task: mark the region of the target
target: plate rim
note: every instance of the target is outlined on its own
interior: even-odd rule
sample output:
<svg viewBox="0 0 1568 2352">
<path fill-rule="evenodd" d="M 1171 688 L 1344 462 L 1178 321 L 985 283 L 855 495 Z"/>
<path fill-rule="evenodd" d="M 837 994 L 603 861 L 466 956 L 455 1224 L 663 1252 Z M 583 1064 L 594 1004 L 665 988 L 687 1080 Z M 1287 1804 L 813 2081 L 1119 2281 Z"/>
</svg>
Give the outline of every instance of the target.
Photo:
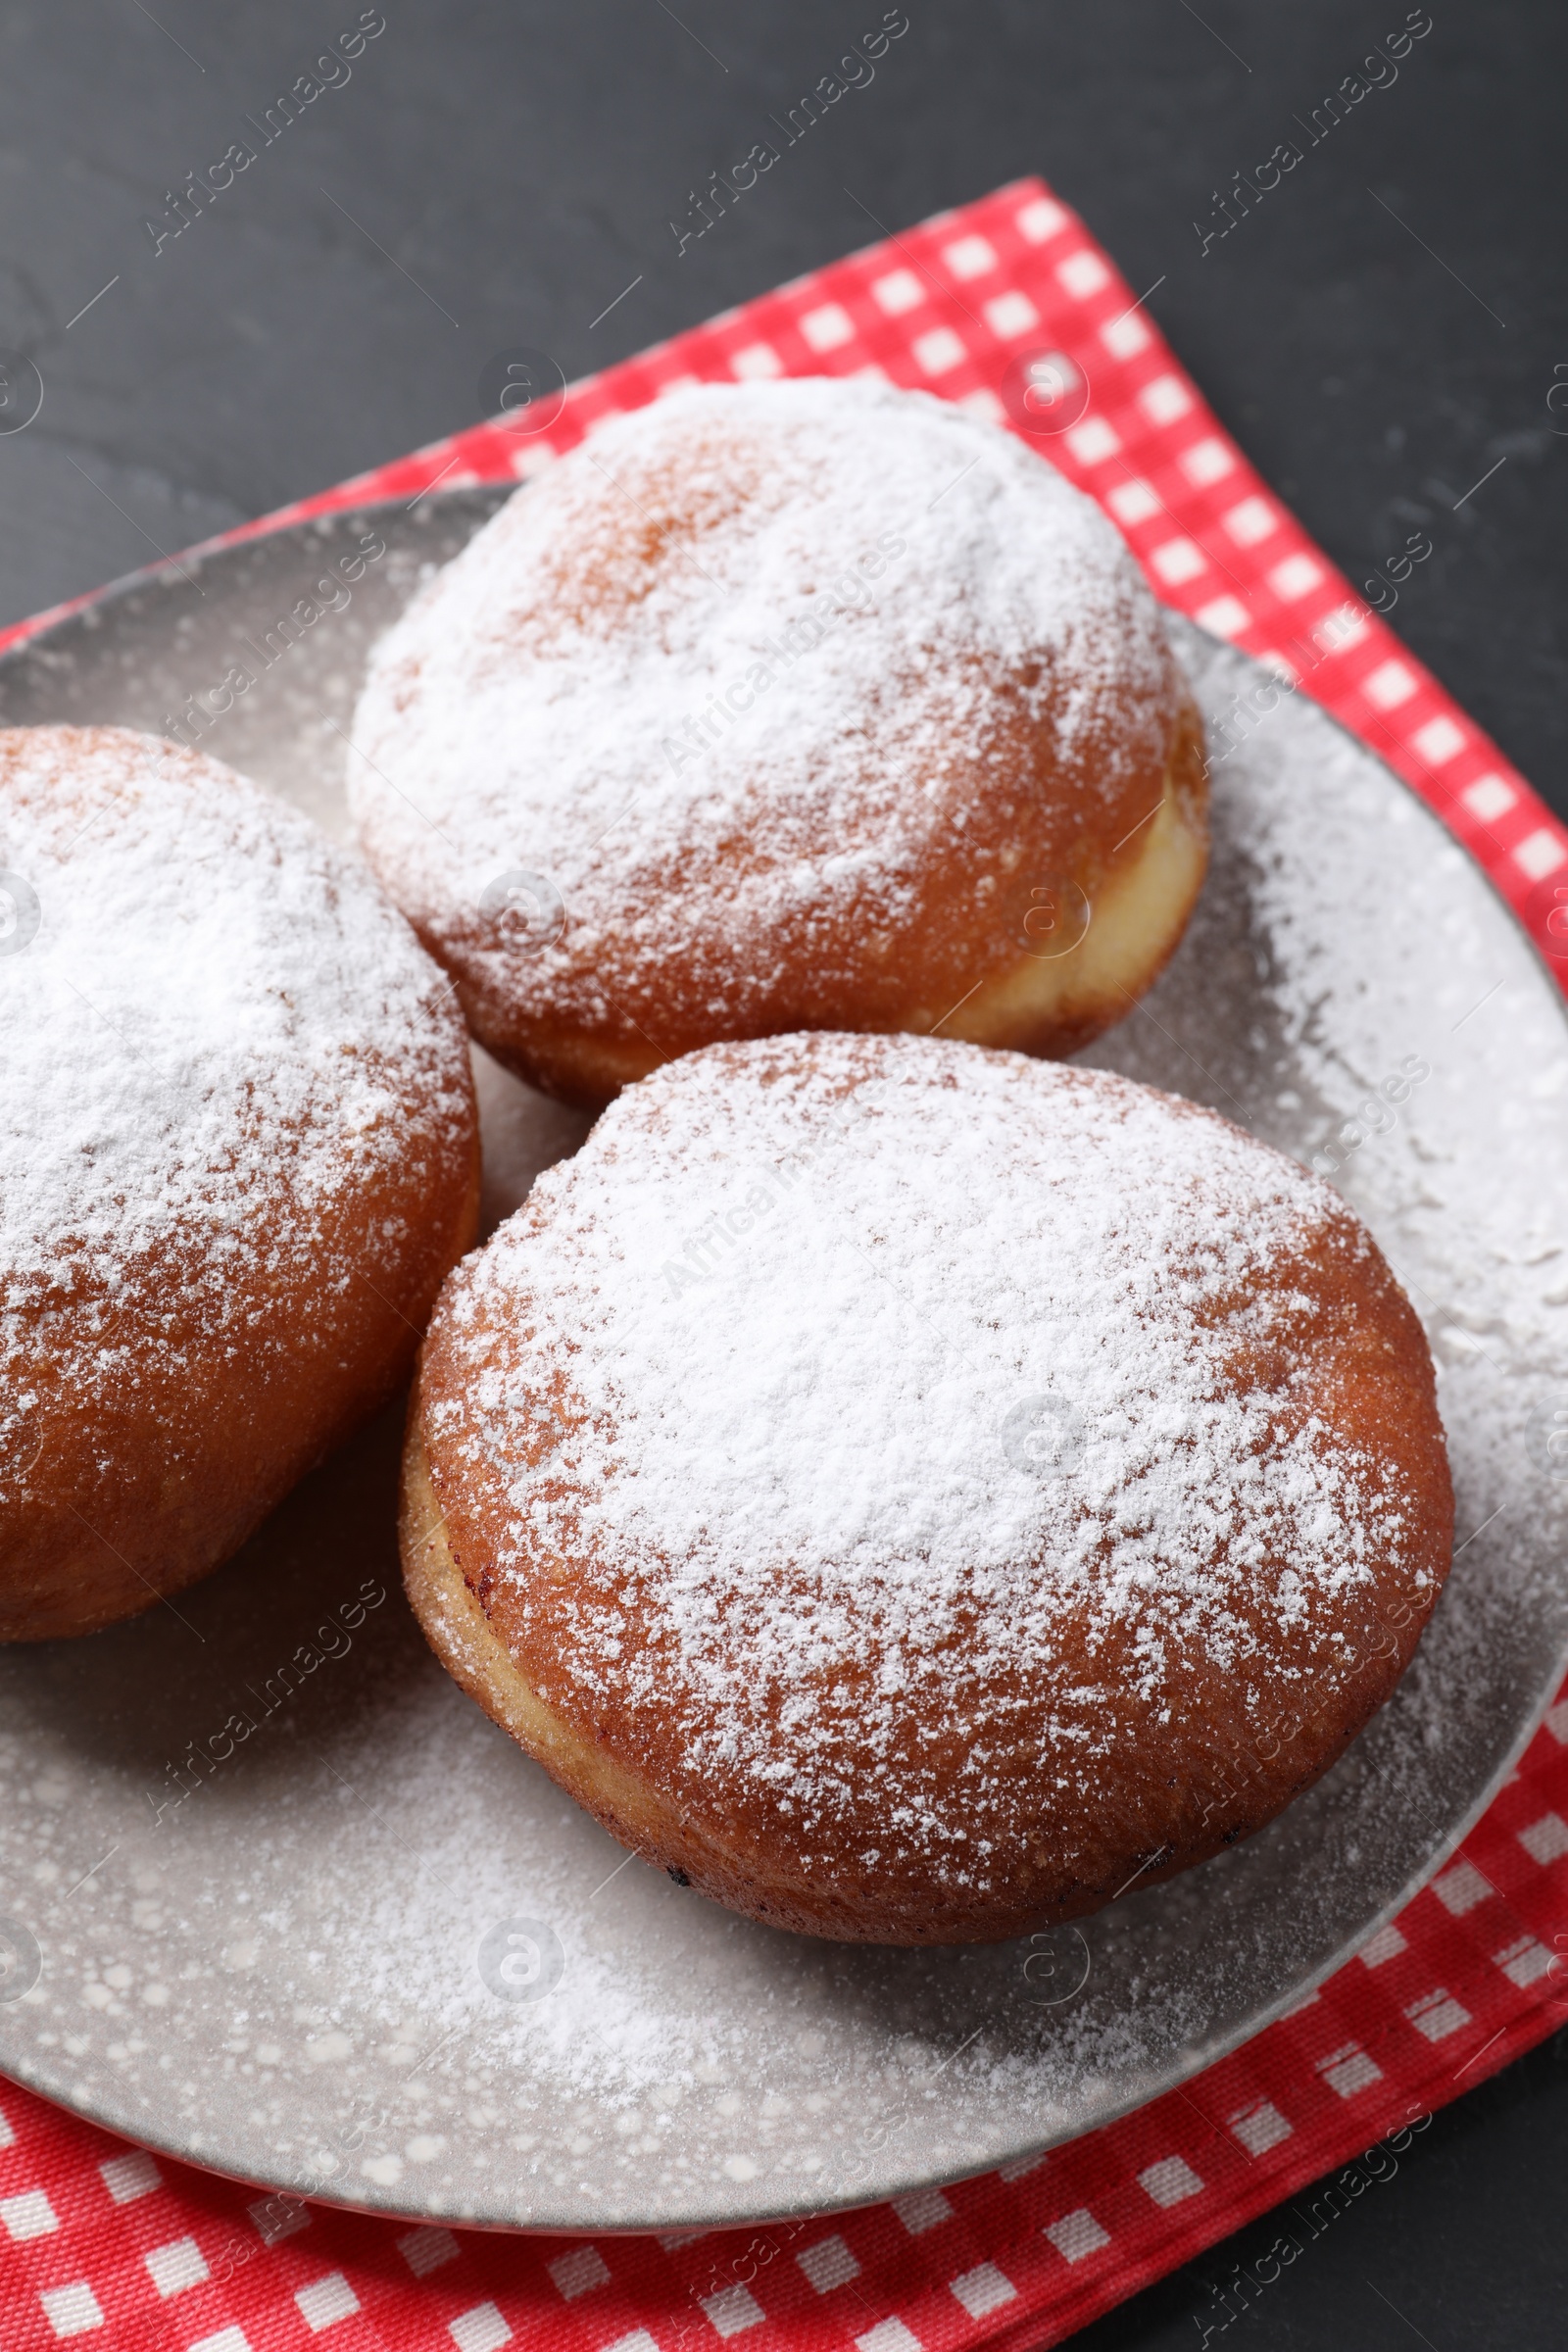
<svg viewBox="0 0 1568 2352">
<path fill-rule="evenodd" d="M 910 2166 L 883 2179 L 872 2193 L 823 2204 L 806 2189 L 734 2218 L 673 2211 L 643 2222 L 527 2222 L 470 2214 L 441 2203 L 409 2204 L 395 2194 L 348 2195 L 332 2184 L 235 2171 L 135 2115 L 132 2094 L 76 2101 L 7 2055 L 4 2073 L 34 2095 L 102 2130 L 234 2184 L 385 2221 L 440 2224 L 512 2236 L 636 2236 L 689 2227 L 718 2230 L 867 2210 L 912 2190 L 984 2176 L 1026 2155 L 1045 2154 L 1110 2126 L 1179 2088 L 1262 2034 L 1339 1971 L 1439 1874 L 1505 1787 L 1568 1672 L 1568 1636 L 1565 1632 L 1544 1699 L 1521 1723 L 1486 1784 L 1441 1835 L 1434 1857 L 1316 1965 L 1245 2020 L 1182 2050 L 1154 2087 L 1142 2086 L 1098 2108 L 1094 2120 L 1022 2141 L 974 2172 Z M 127 573 L 74 601 L 50 620 L 0 651 L 0 685 L 64 635 L 138 593 L 182 577 L 186 566 L 241 558 L 252 545 L 312 533 L 360 516 L 409 513 L 414 506 L 482 512 L 479 526 L 526 482 L 501 479 L 435 489 L 414 499 L 347 501 L 312 514 L 263 520 Z M 1568 999 L 1561 977 L 1500 887 L 1435 808 L 1383 756 L 1298 682 L 1286 681 L 1274 666 L 1160 601 L 1160 610 L 1184 668 L 1191 651 L 1225 657 L 1257 679 L 1303 703 L 1404 796 L 1439 843 L 1458 854 L 1471 891 L 1478 885 L 1522 944 L 1568 1042 Z M 1568 1562 L 1557 1560 L 1556 1575 L 1568 1577 Z"/>
</svg>

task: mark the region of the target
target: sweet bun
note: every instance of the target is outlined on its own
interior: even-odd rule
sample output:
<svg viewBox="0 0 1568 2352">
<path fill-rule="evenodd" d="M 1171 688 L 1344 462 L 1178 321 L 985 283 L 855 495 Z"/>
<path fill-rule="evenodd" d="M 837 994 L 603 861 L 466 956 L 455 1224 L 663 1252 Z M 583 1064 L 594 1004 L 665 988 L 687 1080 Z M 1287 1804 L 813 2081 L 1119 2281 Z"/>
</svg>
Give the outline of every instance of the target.
<svg viewBox="0 0 1568 2352">
<path fill-rule="evenodd" d="M 0 1348 L 0 1639 L 85 1633 L 174 1593 L 231 1553 L 301 1474 L 401 1385 L 440 1282 L 473 1235 L 478 1180 L 477 1134 L 466 1038 L 448 984 L 362 865 L 296 813 L 209 758 L 109 726 L 0 731 L 0 861 L 11 927 L 1 940 L 7 1114 L 0 1136 L 0 1256 L 6 1311 Z"/>
<path fill-rule="evenodd" d="M 1127 1011 L 1178 942 L 1206 865 L 1206 790 L 1202 726 L 1152 599 L 1112 525 L 1029 447 L 957 407 L 872 381 L 812 379 L 689 388 L 611 422 L 513 498 L 416 602 L 375 651 L 356 722 L 350 800 L 365 852 L 430 950 L 454 976 L 473 1033 L 502 1063 L 547 1090 L 595 1106 L 662 1062 L 710 1042 L 804 1029 L 932 1032 L 1054 1055 L 1076 1049 Z"/>
<path fill-rule="evenodd" d="M 1395 1688 L 1446 1573 L 1453 1506 L 1431 1360 L 1419 1323 L 1368 1233 L 1326 1184 L 1208 1111 L 1114 1076 L 942 1042 L 822 1034 L 709 1048 L 629 1089 L 445 1290 L 422 1351 L 407 1440 L 402 1545 L 409 1592 L 435 1651 L 468 1691 L 624 1844 L 752 1919 L 830 1937 L 918 1945 L 1007 1937 L 1104 1904 L 1128 1885 L 1185 1869 L 1260 1827 L 1335 1759 Z"/>
</svg>

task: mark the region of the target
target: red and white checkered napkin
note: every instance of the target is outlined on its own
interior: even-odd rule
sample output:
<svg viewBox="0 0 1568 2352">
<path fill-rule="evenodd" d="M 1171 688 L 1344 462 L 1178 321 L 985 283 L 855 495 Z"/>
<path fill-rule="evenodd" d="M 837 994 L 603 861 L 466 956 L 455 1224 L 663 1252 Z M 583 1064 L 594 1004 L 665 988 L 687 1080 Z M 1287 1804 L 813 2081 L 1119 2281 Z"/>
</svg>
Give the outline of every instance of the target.
<svg viewBox="0 0 1568 2352">
<path fill-rule="evenodd" d="M 676 2238 L 515 2238 L 400 2225 L 271 2199 L 132 2150 L 18 2089 L 0 2100 L 0 2329 L 9 2352 L 79 2335 L 165 2352 L 287 2352 L 326 2335 L 334 2352 L 414 2346 L 487 2352 L 512 2342 L 562 2352 L 710 2352 L 733 2335 L 758 2352 L 954 2352 L 1053 2343 L 1327 2171 L 1406 2129 L 1568 2021 L 1568 1697 L 1560 1697 L 1511 1780 L 1452 1864 L 1316 1995 L 1178 2091 L 1044 2158 L 846 2217 Z M 1006 418 L 1001 392 L 1036 355 L 1054 355 L 1045 415 L 1077 419 L 1036 444 L 1113 514 L 1165 600 L 1284 668 L 1381 754 L 1443 814 L 1549 954 L 1568 959 L 1568 833 L 1318 553 L 1230 442 L 1084 226 L 1038 182 L 1028 180 L 803 279 L 569 390 L 549 428 L 529 436 L 482 425 L 250 527 L 261 531 L 325 509 L 535 471 L 608 412 L 636 407 L 684 380 L 876 370 Z M 1293 2213 L 1282 2225 L 1299 2243 L 1320 2225 Z"/>
</svg>

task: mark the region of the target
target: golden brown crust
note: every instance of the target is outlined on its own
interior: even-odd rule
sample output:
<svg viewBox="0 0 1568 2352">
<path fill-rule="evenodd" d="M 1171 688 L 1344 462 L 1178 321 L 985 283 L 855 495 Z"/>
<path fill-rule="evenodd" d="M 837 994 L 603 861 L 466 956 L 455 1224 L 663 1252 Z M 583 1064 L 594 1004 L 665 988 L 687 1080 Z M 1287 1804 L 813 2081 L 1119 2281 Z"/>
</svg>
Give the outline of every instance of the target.
<svg viewBox="0 0 1568 2352">
<path fill-rule="evenodd" d="M 688 1675 L 658 1575 L 535 1546 L 520 1567 L 506 1542 L 515 1518 L 480 1457 L 483 1424 L 464 1403 L 473 1362 L 504 1385 L 521 1376 L 497 1317 L 536 1318 L 526 1292 L 502 1304 L 469 1282 L 437 1311 L 411 1412 L 405 1466 L 402 1549 L 410 1598 L 436 1652 L 479 1702 L 619 1839 L 717 1899 L 764 1923 L 836 1938 L 912 1944 L 1001 1939 L 1101 1907 L 1128 1885 L 1174 1875 L 1257 1830 L 1331 1765 L 1390 1694 L 1408 1662 L 1446 1571 L 1453 1505 L 1430 1354 L 1418 1320 L 1380 1254 L 1349 1211 L 1331 1204 L 1273 1278 L 1254 1341 L 1247 1300 L 1222 1302 L 1225 1319 L 1241 1306 L 1224 1377 L 1235 1396 L 1271 1396 L 1281 1439 L 1315 1424 L 1334 1458 L 1355 1465 L 1359 1523 L 1375 1533 L 1384 1499 L 1402 1532 L 1325 1608 L 1283 1623 L 1275 1602 L 1286 1560 L 1260 1556 L 1232 1592 L 1232 1648 L 1245 1670 L 1197 1639 L 1174 1679 L 1151 1690 L 1140 1668 L 1141 1617 L 1085 1614 L 1061 1623 L 1058 1652 L 1044 1678 L 998 1662 L 961 1619 L 910 1702 L 894 1761 L 863 1772 L 857 1726 L 886 1663 L 873 1634 L 859 1650 L 837 1649 L 822 1682 L 803 1678 L 818 1768 L 831 1748 L 833 1795 L 808 1839 L 789 1788 L 801 1751 L 779 1740 L 780 1784 L 725 1765 L 723 1728 Z M 892 1826 L 890 1791 L 925 1778 L 994 1857 L 983 1884 Z M 530 1381 L 522 1463 L 547 1463 L 584 1419 L 568 1350 L 548 1393 Z M 742 1613 L 729 1631 L 729 1670 L 738 1688 L 753 1676 L 752 1629 Z M 576 1670 L 612 1592 L 616 1647 Z M 1105 1761 L 1086 1774 L 1071 1762 L 1093 1731 Z M 1224 1127 L 1205 1113 L 1171 1103 L 1181 1118 Z M 1252 1545 L 1270 1541 L 1260 1522 L 1242 1531 Z M 666 1690 L 667 1705 L 646 1704 L 649 1684 Z"/>
<path fill-rule="evenodd" d="M 662 1064 L 716 1041 L 816 1030 L 944 1035 L 1054 1059 L 1076 1052 L 1111 1027 L 1153 983 L 1180 943 L 1205 875 L 1208 850 L 1206 753 L 1201 721 L 1192 699 L 1171 680 L 1159 721 L 1168 745 L 1163 770 L 1131 763 L 1132 788 L 1114 801 L 1110 817 L 1084 800 L 1069 825 L 1018 822 L 1019 808 L 1054 808 L 1048 732 L 1017 727 L 1015 755 L 1037 772 L 1016 803 L 988 801 L 976 790 L 976 818 L 965 834 L 965 858 L 933 859 L 913 914 L 894 935 L 870 906 L 857 911 L 828 949 L 807 937 L 771 954 L 772 986 L 742 1019 L 715 1019 L 712 976 L 695 956 L 662 955 L 656 968 L 621 965 L 597 1022 L 550 1017 L 494 957 L 488 933 L 475 928 L 470 956 L 449 928 L 415 922 L 428 948 L 452 969 L 467 1022 L 486 1051 L 517 1076 L 562 1100 L 594 1110 Z M 704 878 L 710 892 L 727 896 L 742 869 L 738 848 L 733 865 L 720 854 Z M 974 866 L 999 876 L 977 914 Z"/>
<path fill-rule="evenodd" d="M 5 1227 L 6 1315 L 0 1380 L 0 1641 L 36 1641 L 91 1632 L 177 1592 L 229 1556 L 301 1476 L 403 1386 L 440 1284 L 476 1234 L 479 1188 L 478 1129 L 466 1043 L 433 972 L 369 880 L 303 821 L 211 760 L 114 728 L 0 732 L 0 812 L 39 864 L 44 930 L 10 967 L 11 989 L 32 988 L 40 1053 L 27 1065 L 59 1123 L 74 1106 L 42 1081 L 83 1048 L 73 1010 L 85 991 L 105 1060 L 67 1072 L 85 1097 L 86 1153 L 44 1150 L 44 1101 L 13 1102 L 40 1164 L 63 1171 L 61 1193 L 43 1187 L 36 1223 Z M 291 927 L 274 975 L 254 920 L 228 970 L 170 959 L 168 907 L 149 904 L 142 871 L 177 860 L 183 830 L 192 832 L 193 876 L 170 875 L 171 890 L 209 894 L 214 957 L 222 955 L 224 906 L 276 889 Z M 212 1004 L 284 1036 L 299 1120 L 283 1109 L 281 1060 L 251 1069 L 196 992 L 208 987 Z M 128 1204 L 107 1178 L 72 1194 L 69 1180 L 103 1133 L 139 1162 L 140 1195 Z M 165 1055 L 159 1023 L 172 983 L 197 998 Z M 81 919 L 107 935 L 106 978 L 79 969 Z M 329 970 L 319 982 L 289 964 L 304 950 Z M 299 1001 L 294 1026 L 266 1007 Z M 138 998 L 137 969 L 159 973 Z"/>
<path fill-rule="evenodd" d="M 365 849 L 431 952 L 453 974 L 470 1029 L 504 1066 L 560 1097 L 598 1108 L 627 1083 L 709 1043 L 809 1030 L 940 1033 L 1049 1056 L 1069 1054 L 1123 1016 L 1179 942 L 1206 864 L 1206 771 L 1201 721 L 1152 599 L 1108 525 L 1032 451 L 920 396 L 818 383 L 705 394 L 708 407 L 656 402 L 520 493 L 377 651 L 361 716 L 377 767 L 357 770 L 351 786 Z M 1056 608 L 1029 612 L 1033 650 L 987 642 L 972 579 L 947 582 L 942 534 L 878 566 L 875 613 L 855 612 L 836 630 L 850 681 L 835 689 L 830 657 L 809 655 L 700 757 L 676 739 L 698 657 L 682 645 L 653 661 L 647 613 L 674 609 L 675 632 L 715 583 L 751 577 L 769 529 L 800 530 L 821 564 L 818 605 L 871 524 L 837 515 L 833 471 L 797 464 L 837 402 L 853 416 L 869 401 L 875 433 L 921 442 L 920 507 L 954 488 L 935 515 L 981 576 L 1020 548 L 1039 549 L 1043 578 L 1058 537 L 1074 543 Z M 631 672 L 667 681 L 626 705 L 624 732 L 645 759 L 616 807 L 599 806 L 595 751 L 549 734 L 569 688 L 585 703 L 584 739 Z M 536 864 L 561 899 L 542 934 L 481 886 L 503 864 Z M 809 742 L 815 702 L 837 691 L 845 702 L 832 742 Z M 438 810 L 462 857 L 446 855 L 410 807 Z M 994 478 L 995 506 L 958 520 L 970 485 Z M 700 649 L 735 602 L 714 590 L 712 621 L 690 620 Z M 823 408 L 813 420 L 789 405 L 805 392 Z M 760 616 L 772 646 L 786 612 Z"/>
<path fill-rule="evenodd" d="M 266 1323 L 270 1345 L 252 1354 L 215 1350 L 200 1318 L 180 1322 L 177 1251 L 147 1275 L 161 1307 L 113 1305 L 101 1321 L 106 1344 L 137 1368 L 122 1403 L 86 1416 L 70 1381 L 55 1378 L 49 1318 L 41 1318 L 31 1339 L 34 1452 L 24 1475 L 9 1486 L 0 1527 L 0 1641 L 38 1641 L 92 1633 L 180 1592 L 231 1556 L 306 1472 L 327 1456 L 404 1386 L 441 1281 L 476 1237 L 480 1166 L 475 1124 L 467 1156 L 402 1197 L 357 1197 L 319 1237 L 315 1283 L 277 1294 L 259 1265 L 237 1283 L 236 1314 Z M 417 1245 L 390 1267 L 377 1229 L 385 1214 L 408 1214 Z M 178 1349 L 179 1369 L 163 1371 L 170 1345 Z M 345 1265 L 358 1271 L 346 1290 L 339 1277 Z"/>
<path fill-rule="evenodd" d="M 874 1800 L 843 1822 L 839 1850 L 809 1875 L 794 1865 L 785 1825 L 764 1799 L 717 1805 L 673 1740 L 650 1740 L 648 1726 L 550 1706 L 528 1675 L 539 1648 L 492 1586 L 477 1555 L 466 1571 L 453 1547 L 452 1527 L 432 1485 L 416 1388 L 405 1446 L 400 1532 L 406 1590 L 431 1647 L 466 1691 L 618 1840 L 672 1876 L 760 1923 L 833 1939 L 913 1945 L 1004 1940 L 1101 1908 L 1128 1887 L 1174 1877 L 1259 1830 L 1332 1766 L 1391 1694 L 1411 1660 L 1452 1549 L 1452 1492 L 1424 1334 L 1386 1269 L 1361 1292 L 1339 1268 L 1328 1277 L 1319 1330 L 1342 1318 L 1356 1326 L 1336 1387 L 1320 1398 L 1347 1437 L 1403 1460 L 1430 1534 L 1421 1560 L 1437 1582 L 1423 1592 L 1401 1577 L 1346 1606 L 1345 1640 L 1365 1661 L 1354 1683 L 1328 1698 L 1321 1688 L 1265 1720 L 1217 1675 L 1198 1693 L 1179 1737 L 1151 1721 L 1140 1771 L 1097 1791 L 1099 1820 L 1076 1825 L 1077 1867 L 1066 1876 L 1055 1865 L 1047 1807 L 1042 1806 L 1041 1846 L 1019 1871 L 1005 1899 L 965 1906 L 937 1873 L 889 1886 L 853 1861 L 885 1829 Z M 1280 1659 L 1282 1681 L 1300 1669 L 1288 1653 Z"/>
</svg>

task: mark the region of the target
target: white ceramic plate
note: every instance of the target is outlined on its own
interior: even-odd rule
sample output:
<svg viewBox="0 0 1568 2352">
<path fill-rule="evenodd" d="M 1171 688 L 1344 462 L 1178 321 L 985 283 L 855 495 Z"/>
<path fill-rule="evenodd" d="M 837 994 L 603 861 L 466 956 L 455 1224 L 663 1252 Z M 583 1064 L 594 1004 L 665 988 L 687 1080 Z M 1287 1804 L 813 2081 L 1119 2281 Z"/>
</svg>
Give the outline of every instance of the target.
<svg viewBox="0 0 1568 2352">
<path fill-rule="evenodd" d="M 1487 882 L 1395 776 L 1301 698 L 1285 697 L 1216 772 L 1214 864 L 1188 940 L 1148 1003 L 1087 1057 L 1204 1101 L 1303 1158 L 1326 1154 L 1410 1290 L 1438 1352 L 1464 1544 L 1411 1674 L 1339 1768 L 1266 1832 L 1209 1865 L 1050 1938 L 927 1953 L 829 1945 L 751 1926 L 624 1854 L 463 1697 L 427 1653 L 400 1594 L 393 1531 L 396 1415 L 306 1483 L 237 1560 L 169 1608 L 84 1642 L 9 1650 L 0 1677 L 0 2068 L 109 2129 L 249 2180 L 409 2217 L 553 2230 L 674 2230 L 865 2201 L 997 2165 L 1102 2123 L 1181 2081 L 1298 1999 L 1401 1903 L 1484 1809 L 1565 1668 L 1565 1503 L 1545 1435 L 1564 1393 L 1568 1267 L 1556 1172 L 1568 1163 L 1568 1033 L 1554 984 Z M 129 582 L 0 663 L 0 719 L 106 719 L 154 728 L 243 664 L 258 683 L 204 733 L 203 746 L 339 826 L 348 724 L 368 649 L 431 563 L 446 560 L 494 507 L 498 493 L 468 491 L 292 528 Z M 578 1119 L 482 1068 L 491 1217 L 585 1132 Z M 1172 629 L 1212 719 L 1265 674 L 1183 622 Z M 383 545 L 342 601 L 316 582 L 367 538 Z M 284 630 L 305 596 L 329 610 Z"/>
</svg>

